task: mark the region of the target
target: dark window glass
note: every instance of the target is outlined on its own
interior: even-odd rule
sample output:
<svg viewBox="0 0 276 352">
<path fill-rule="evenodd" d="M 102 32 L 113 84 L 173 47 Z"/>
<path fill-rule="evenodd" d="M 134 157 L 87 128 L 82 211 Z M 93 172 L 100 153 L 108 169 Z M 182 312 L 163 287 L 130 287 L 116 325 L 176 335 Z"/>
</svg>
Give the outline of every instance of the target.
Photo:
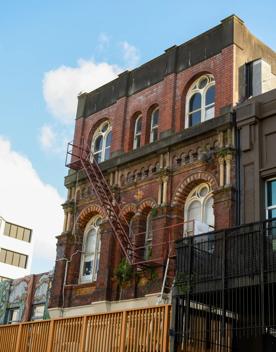
<svg viewBox="0 0 276 352">
<path fill-rule="evenodd" d="M 159 115 L 159 110 L 155 110 L 152 115 L 152 126 L 157 125 L 158 125 Z"/>
<path fill-rule="evenodd" d="M 206 95 L 206 103 L 204 104 L 208 105 L 211 104 L 215 102 L 215 86 L 212 86 L 207 90 Z"/>
<path fill-rule="evenodd" d="M 83 275 L 86 276 L 91 275 L 92 271 L 92 261 L 88 261 L 84 263 L 83 271 Z"/>
<path fill-rule="evenodd" d="M 107 129 L 108 128 L 108 124 L 105 124 L 102 128 L 102 132 L 104 133 Z"/>
<path fill-rule="evenodd" d="M 158 138 L 158 129 L 156 128 L 154 129 L 153 129 L 151 133 L 152 133 L 152 142 L 156 141 Z"/>
<path fill-rule="evenodd" d="M 269 181 L 267 184 L 267 191 L 268 203 L 267 205 L 269 206 L 276 205 L 276 180 L 272 180 L 274 181 Z"/>
<path fill-rule="evenodd" d="M 276 209 L 272 209 L 268 211 L 268 217 L 269 219 L 274 218 L 276 217 Z"/>
<path fill-rule="evenodd" d="M 93 155 L 95 156 L 94 157 L 97 163 L 100 163 L 101 161 L 101 153 L 97 153 Z"/>
<path fill-rule="evenodd" d="M 97 138 L 95 142 L 95 144 L 94 151 L 96 152 L 101 150 L 102 148 L 103 138 L 104 137 L 101 136 L 97 137 Z"/>
<path fill-rule="evenodd" d="M 189 127 L 191 127 L 195 125 L 200 123 L 201 121 L 201 111 L 199 111 L 194 113 L 193 113 L 189 115 Z"/>
<path fill-rule="evenodd" d="M 199 83 L 198 87 L 200 88 L 198 89 L 201 89 L 205 87 L 207 83 L 207 78 L 203 78 Z"/>
<path fill-rule="evenodd" d="M 192 112 L 196 110 L 201 108 L 201 95 L 200 93 L 196 93 L 190 98 L 189 107 L 189 112 Z"/>
<path fill-rule="evenodd" d="M 110 131 L 107 136 L 106 141 L 106 147 L 109 147 L 111 144 L 112 136 L 112 132 Z"/>
<path fill-rule="evenodd" d="M 139 142 L 141 142 L 140 139 L 140 135 L 139 135 L 137 136 L 136 137 L 136 148 L 139 148 L 141 143 Z"/>
<path fill-rule="evenodd" d="M 136 133 L 140 133 L 141 131 L 142 124 L 142 120 L 141 117 L 138 117 L 136 121 Z"/>
<path fill-rule="evenodd" d="M 109 160 L 110 156 L 110 147 L 107 147 L 105 150 L 105 160 Z"/>
</svg>

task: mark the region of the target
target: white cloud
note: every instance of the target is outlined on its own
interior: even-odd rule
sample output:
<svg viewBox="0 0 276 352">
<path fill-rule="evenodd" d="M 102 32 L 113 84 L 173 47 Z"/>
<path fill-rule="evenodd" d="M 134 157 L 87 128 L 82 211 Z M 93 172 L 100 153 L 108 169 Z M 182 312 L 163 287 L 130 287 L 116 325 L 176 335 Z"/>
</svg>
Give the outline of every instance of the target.
<svg viewBox="0 0 276 352">
<path fill-rule="evenodd" d="M 42 146 L 45 150 L 50 149 L 52 148 L 55 142 L 56 136 L 51 126 L 45 125 L 44 125 L 41 127 L 39 139 Z"/>
<path fill-rule="evenodd" d="M 110 41 L 110 36 L 105 33 L 100 33 L 98 37 L 98 50 L 102 51 L 106 49 L 109 45 Z"/>
<path fill-rule="evenodd" d="M 77 67 L 62 66 L 58 68 L 45 73 L 43 81 L 43 92 L 46 103 L 49 110 L 57 119 L 63 123 L 72 123 L 76 113 L 77 103 L 77 97 L 80 92 L 89 91 L 93 90 L 115 78 L 123 70 L 115 65 L 111 65 L 105 62 L 97 63 L 92 60 L 91 61 L 80 59 Z"/>
<path fill-rule="evenodd" d="M 58 126 L 54 125 L 44 124 L 40 129 L 38 139 L 41 146 L 44 151 L 53 153 L 54 154 L 59 154 L 63 159 L 66 152 L 67 144 L 72 138 L 73 134 L 73 128 L 71 125 L 67 126 L 60 126 L 60 123 Z"/>
<path fill-rule="evenodd" d="M 33 229 L 34 247 L 34 252 L 32 268 L 32 272 L 35 273 L 52 269 L 55 261 L 56 247 L 56 240 L 55 236 L 62 232 L 63 214 L 61 205 L 64 201 L 54 187 L 42 181 L 30 162 L 28 158 L 13 150 L 9 141 L 0 136 L 0 168 L 1 172 L 0 177 L 1 178 L 0 187 L 1 200 L 0 205 L 0 215 L 5 219 L 12 222 L 27 226 Z"/>
<path fill-rule="evenodd" d="M 138 49 L 134 46 L 130 44 L 126 41 L 124 41 L 120 43 L 120 45 L 123 51 L 123 57 L 127 66 L 130 68 L 136 67 L 140 60 L 140 55 Z"/>
</svg>

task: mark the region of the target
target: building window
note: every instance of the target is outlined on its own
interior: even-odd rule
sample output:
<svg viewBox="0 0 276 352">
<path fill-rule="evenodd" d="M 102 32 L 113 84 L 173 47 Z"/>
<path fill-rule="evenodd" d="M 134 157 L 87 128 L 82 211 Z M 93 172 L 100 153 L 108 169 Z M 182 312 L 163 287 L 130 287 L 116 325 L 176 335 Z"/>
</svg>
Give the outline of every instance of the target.
<svg viewBox="0 0 276 352">
<path fill-rule="evenodd" d="M 19 308 L 10 308 L 9 310 L 8 308 L 7 315 L 7 323 L 10 324 L 14 324 L 20 322 L 20 316 L 19 312 L 20 314 Z"/>
<path fill-rule="evenodd" d="M 157 107 L 156 110 L 155 108 L 151 114 L 151 118 L 150 133 L 150 143 L 155 142 L 158 138 L 158 134 L 159 116 L 159 110 Z"/>
<path fill-rule="evenodd" d="M 191 127 L 195 125 L 210 119 L 215 116 L 215 84 L 214 77 L 208 74 L 201 77 L 193 83 L 187 94 L 186 103 L 186 126 Z"/>
<path fill-rule="evenodd" d="M 269 219 L 276 218 L 276 179 L 271 179 L 273 180 L 268 180 L 266 184 L 266 196 L 267 194 L 266 201 L 266 218 Z"/>
<path fill-rule="evenodd" d="M 84 232 L 84 236 L 83 249 L 81 269 L 80 281 L 84 282 L 97 281 L 97 273 L 99 268 L 100 250 L 101 245 L 100 234 L 99 226 L 100 226 L 102 219 L 98 216 L 94 216 L 87 225 Z"/>
<path fill-rule="evenodd" d="M 26 255 L 1 248 L 0 251 L 0 262 L 11 265 L 23 268 L 27 268 L 28 256 Z"/>
<path fill-rule="evenodd" d="M 152 240 L 153 236 L 152 225 L 152 213 L 151 210 L 147 216 L 146 225 L 145 241 L 144 246 L 144 258 L 145 260 L 149 260 L 151 258 L 152 254 Z"/>
<path fill-rule="evenodd" d="M 92 143 L 92 148 L 93 156 L 96 160 L 99 163 L 109 159 L 110 157 L 110 152 L 112 136 L 112 131 L 110 123 L 106 121 L 100 125 L 95 132 L 93 136 Z"/>
<path fill-rule="evenodd" d="M 141 139 L 142 121 L 142 115 L 140 115 L 135 119 L 134 130 L 133 146 L 133 150 L 134 149 L 140 148 L 141 144 Z"/>
<path fill-rule="evenodd" d="M 26 228 L 19 226 L 6 222 L 5 225 L 4 231 L 4 235 L 7 236 L 30 243 L 31 241 L 31 233 L 32 233 L 31 229 Z"/>
<path fill-rule="evenodd" d="M 32 318 L 30 319 L 35 320 L 42 320 L 44 318 L 44 314 L 45 306 L 44 304 L 36 304 L 38 305 L 34 305 L 32 309 Z"/>
<path fill-rule="evenodd" d="M 184 214 L 185 223 L 184 230 L 184 234 L 189 236 L 207 232 L 212 231 L 214 227 L 213 197 L 211 189 L 207 183 L 202 183 L 193 189 L 189 194 L 186 200 Z"/>
</svg>

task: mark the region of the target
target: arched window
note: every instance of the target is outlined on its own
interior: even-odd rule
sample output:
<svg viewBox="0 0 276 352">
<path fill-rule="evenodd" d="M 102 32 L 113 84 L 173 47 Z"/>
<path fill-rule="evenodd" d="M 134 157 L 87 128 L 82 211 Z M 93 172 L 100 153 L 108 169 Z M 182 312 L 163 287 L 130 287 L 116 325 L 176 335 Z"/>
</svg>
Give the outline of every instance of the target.
<svg viewBox="0 0 276 352">
<path fill-rule="evenodd" d="M 80 281 L 83 282 L 87 282 L 96 281 L 97 277 L 98 267 L 99 269 L 100 250 L 101 244 L 99 226 L 101 224 L 102 218 L 99 216 L 94 216 L 89 222 L 86 226 L 84 233 L 83 246 L 83 251 L 81 264 Z"/>
<path fill-rule="evenodd" d="M 134 129 L 133 145 L 133 149 L 136 149 L 140 147 L 141 145 L 141 139 L 142 121 L 142 116 L 140 113 L 135 120 Z"/>
<path fill-rule="evenodd" d="M 214 78 L 211 74 L 207 74 L 202 76 L 193 83 L 187 94 L 186 101 L 186 126 L 191 127 L 199 123 L 203 122 L 212 118 L 215 116 L 215 83 Z"/>
<path fill-rule="evenodd" d="M 146 223 L 145 244 L 144 242 L 144 259 L 146 260 L 150 259 L 150 258 L 152 254 L 152 240 L 153 236 L 152 227 L 152 212 L 150 211 L 147 216 Z"/>
<path fill-rule="evenodd" d="M 105 121 L 98 127 L 93 136 L 92 143 L 92 149 L 93 155 L 97 162 L 99 163 L 103 161 L 108 160 L 110 157 L 110 151 L 112 136 L 111 126 L 109 122 Z"/>
<path fill-rule="evenodd" d="M 214 230 L 214 221 L 213 202 L 213 198 L 212 191 L 207 183 L 202 183 L 194 188 L 189 194 L 186 200 L 185 207 L 185 212 L 184 216 L 185 222 L 184 232 L 188 235 L 203 233 Z"/>
<path fill-rule="evenodd" d="M 159 117 L 159 110 L 160 109 L 156 108 L 152 111 L 151 115 L 150 128 L 150 143 L 154 142 L 158 139 L 158 135 Z"/>
</svg>

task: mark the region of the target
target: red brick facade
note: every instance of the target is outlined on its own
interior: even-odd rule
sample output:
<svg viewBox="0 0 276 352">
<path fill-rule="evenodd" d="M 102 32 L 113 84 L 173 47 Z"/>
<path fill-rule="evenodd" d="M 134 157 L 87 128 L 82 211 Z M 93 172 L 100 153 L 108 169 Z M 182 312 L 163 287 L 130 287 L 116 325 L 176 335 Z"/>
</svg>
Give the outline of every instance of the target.
<svg viewBox="0 0 276 352">
<path fill-rule="evenodd" d="M 56 265 L 51 300 L 51 307 L 66 307 L 84 305 L 99 301 L 141 297 L 147 294 L 160 292 L 168 250 L 168 242 L 179 238 L 183 233 L 183 225 L 173 226 L 185 222 L 184 208 L 187 196 L 196 185 L 206 182 L 212 191 L 214 202 L 215 229 L 233 226 L 235 222 L 235 144 L 233 136 L 233 121 L 230 111 L 234 104 L 235 78 L 235 43 L 231 43 L 213 56 L 199 60 L 188 68 L 165 75 L 162 80 L 132 94 L 120 97 L 116 102 L 88 116 L 81 116 L 76 119 L 74 143 L 79 145 L 83 139 L 89 146 L 95 131 L 103 120 L 108 120 L 112 127 L 111 159 L 102 164 L 104 172 L 120 203 L 122 213 L 129 222 L 132 218 L 133 241 L 138 248 L 144 241 L 143 234 L 146 230 L 147 215 L 152 211 L 152 229 L 153 233 L 151 259 L 147 269 L 142 272 L 138 270 L 131 280 L 123 288 L 119 286 L 114 274 L 122 258 L 120 247 L 113 234 L 104 210 L 93 193 L 91 186 L 85 177 L 71 174 L 67 177 L 68 199 L 64 205 L 65 215 L 65 223 L 64 232 L 58 237 Z M 216 89 L 214 118 L 191 128 L 185 127 L 185 111 L 186 95 L 193 82 L 203 74 L 210 74 L 214 77 Z M 79 284 L 84 227 L 95 214 L 101 215 L 104 220 L 101 226 L 101 251 L 97 281 Z M 149 143 L 150 113 L 158 105 L 159 112 L 158 142 Z M 132 152 L 134 127 L 134 120 L 138 113 L 142 114 L 141 148 Z M 237 19 L 228 20 L 236 23 Z M 62 294 L 64 288 L 64 299 Z"/>
</svg>

